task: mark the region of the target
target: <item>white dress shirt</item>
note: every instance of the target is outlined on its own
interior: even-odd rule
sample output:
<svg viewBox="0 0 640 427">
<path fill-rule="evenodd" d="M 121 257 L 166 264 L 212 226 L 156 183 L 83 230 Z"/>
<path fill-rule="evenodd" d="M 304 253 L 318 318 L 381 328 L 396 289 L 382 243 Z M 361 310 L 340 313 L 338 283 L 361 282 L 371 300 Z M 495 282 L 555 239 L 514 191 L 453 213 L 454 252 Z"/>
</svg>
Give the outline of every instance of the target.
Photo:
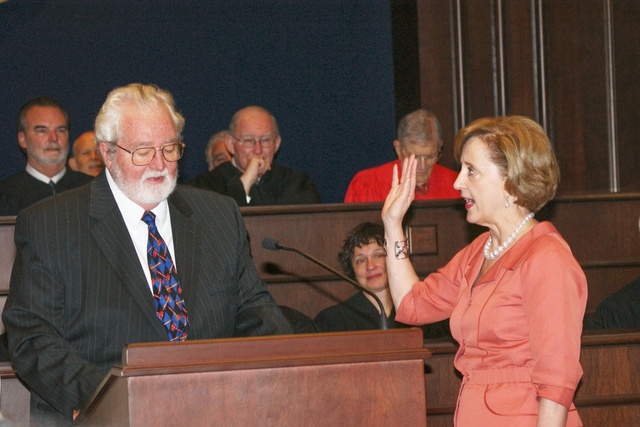
<svg viewBox="0 0 640 427">
<path fill-rule="evenodd" d="M 150 289 L 153 294 L 151 278 L 147 256 L 147 248 L 149 232 L 147 224 L 142 219 L 145 210 L 126 196 L 119 188 L 115 182 L 107 169 L 106 174 L 108 182 L 131 238 Z M 156 216 L 155 220 L 158 231 L 166 243 L 177 271 L 177 262 L 175 256 L 171 223 L 168 203 L 165 199 L 157 206 L 152 211 Z"/>
</svg>

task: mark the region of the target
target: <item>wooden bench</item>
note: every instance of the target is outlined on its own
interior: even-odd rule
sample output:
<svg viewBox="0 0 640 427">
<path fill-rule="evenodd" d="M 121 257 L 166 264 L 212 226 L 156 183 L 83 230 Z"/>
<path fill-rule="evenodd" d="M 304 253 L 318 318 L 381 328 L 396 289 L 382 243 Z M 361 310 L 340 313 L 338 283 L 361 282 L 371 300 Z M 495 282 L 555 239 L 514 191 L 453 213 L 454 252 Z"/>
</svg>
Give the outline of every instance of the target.
<svg viewBox="0 0 640 427">
<path fill-rule="evenodd" d="M 640 418 L 640 331 L 608 331 L 604 333 L 585 332 L 582 339 L 581 362 L 584 372 L 574 400 L 585 427 L 616 426 L 635 426 Z M 426 341 L 424 346 L 432 352 L 432 358 L 427 360 L 425 378 L 427 394 L 427 415 L 429 427 L 450 427 L 453 423 L 453 416 L 461 379 L 453 364 L 454 356 L 458 345 L 442 341 Z"/>
<path fill-rule="evenodd" d="M 262 239 L 267 236 L 280 240 L 284 245 L 296 247 L 312 254 L 335 268 L 340 268 L 336 258 L 346 233 L 361 221 L 380 222 L 381 203 L 347 205 L 343 204 L 304 206 L 241 208 L 242 214 L 251 239 L 252 256 L 262 278 L 267 284 L 279 303 L 293 307 L 312 317 L 323 308 L 345 299 L 355 292 L 349 285 L 299 255 L 288 252 L 273 252 L 261 248 Z M 555 200 L 537 215 L 538 220 L 551 220 L 569 244 L 586 274 L 589 286 L 588 313 L 592 312 L 603 299 L 640 275 L 640 236 L 638 220 L 640 216 L 640 193 L 562 197 Z M 406 218 L 406 232 L 411 244 L 411 259 L 419 275 L 425 276 L 447 262 L 462 248 L 486 228 L 466 223 L 464 206 L 460 200 L 415 202 Z"/>
</svg>

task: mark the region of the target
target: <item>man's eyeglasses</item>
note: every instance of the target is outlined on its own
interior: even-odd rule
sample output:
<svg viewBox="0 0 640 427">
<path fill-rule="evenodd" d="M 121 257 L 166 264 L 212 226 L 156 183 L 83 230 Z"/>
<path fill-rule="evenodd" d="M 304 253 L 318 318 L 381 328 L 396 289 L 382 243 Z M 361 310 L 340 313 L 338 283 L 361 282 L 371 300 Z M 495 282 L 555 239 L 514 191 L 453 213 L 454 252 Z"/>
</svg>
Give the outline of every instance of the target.
<svg viewBox="0 0 640 427">
<path fill-rule="evenodd" d="M 117 147 L 131 154 L 132 163 L 137 166 L 144 166 L 149 164 L 155 157 L 157 151 L 161 151 L 164 160 L 168 162 L 175 162 L 182 158 L 184 151 L 185 143 L 179 142 L 169 143 L 158 148 L 152 147 L 142 147 L 131 151 L 115 143 Z"/>
<path fill-rule="evenodd" d="M 233 135 L 231 135 L 232 138 L 239 142 L 242 147 L 248 149 L 252 149 L 258 142 L 262 148 L 270 148 L 274 146 L 276 138 L 272 136 L 266 136 L 259 139 L 248 137 L 238 138 Z"/>
</svg>

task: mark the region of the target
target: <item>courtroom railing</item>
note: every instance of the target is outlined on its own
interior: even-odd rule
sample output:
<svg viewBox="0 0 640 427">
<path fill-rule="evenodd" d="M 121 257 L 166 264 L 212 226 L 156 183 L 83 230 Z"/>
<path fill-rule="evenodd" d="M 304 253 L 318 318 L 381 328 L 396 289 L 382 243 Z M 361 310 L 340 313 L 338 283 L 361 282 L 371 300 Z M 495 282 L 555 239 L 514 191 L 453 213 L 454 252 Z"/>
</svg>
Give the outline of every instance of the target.
<svg viewBox="0 0 640 427">
<path fill-rule="evenodd" d="M 622 330 L 620 331 L 588 331 L 583 334 L 580 360 L 584 373 L 577 390 L 574 402 L 585 426 L 626 426 L 640 419 L 640 330 Z M 451 426 L 461 379 L 460 375 L 453 366 L 453 359 L 458 347 L 454 344 L 442 341 L 436 342 L 426 341 L 425 346 L 433 355 L 426 363 L 427 415 L 429 427 L 440 427 Z"/>
<path fill-rule="evenodd" d="M 284 244 L 307 251 L 335 268 L 339 268 L 336 256 L 347 232 L 361 221 L 380 222 L 381 203 L 273 207 L 246 207 L 241 209 L 251 240 L 252 256 L 262 278 L 269 286 L 279 303 L 291 306 L 312 317 L 323 308 L 346 298 L 355 292 L 351 287 L 305 259 L 293 254 L 268 251 L 261 247 L 262 239 L 267 236 L 276 238 Z M 640 214 L 640 193 L 558 197 L 537 214 L 537 220 L 551 220 L 569 244 L 574 254 L 584 270 L 589 284 L 588 312 L 592 312 L 604 298 L 640 275 L 640 233 L 638 229 L 638 218 Z M 407 216 L 405 229 L 411 244 L 411 258 L 418 274 L 422 277 L 444 265 L 461 249 L 486 229 L 467 223 L 465 209 L 460 200 L 414 202 Z"/>
<path fill-rule="evenodd" d="M 284 244 L 304 250 L 338 269 L 337 254 L 347 232 L 361 221 L 380 222 L 381 203 L 339 204 L 259 207 L 242 207 L 241 211 L 250 237 L 252 255 L 261 277 L 268 285 L 279 303 L 293 307 L 312 317 L 320 310 L 347 298 L 355 292 L 352 287 L 296 254 L 268 251 L 261 247 L 263 237 L 274 237 Z M 638 218 L 640 214 L 640 193 L 557 197 L 536 216 L 541 220 L 551 220 L 567 241 L 586 274 L 589 285 L 589 298 L 587 312 L 592 312 L 601 300 L 640 275 L 640 233 L 638 229 Z M 406 232 L 411 244 L 411 258 L 418 274 L 423 277 L 448 262 L 457 252 L 485 229 L 466 222 L 465 210 L 461 200 L 415 201 L 406 219 Z M 13 243 L 13 217 L 0 218 L 0 294 L 6 295 L 15 251 Z"/>
</svg>

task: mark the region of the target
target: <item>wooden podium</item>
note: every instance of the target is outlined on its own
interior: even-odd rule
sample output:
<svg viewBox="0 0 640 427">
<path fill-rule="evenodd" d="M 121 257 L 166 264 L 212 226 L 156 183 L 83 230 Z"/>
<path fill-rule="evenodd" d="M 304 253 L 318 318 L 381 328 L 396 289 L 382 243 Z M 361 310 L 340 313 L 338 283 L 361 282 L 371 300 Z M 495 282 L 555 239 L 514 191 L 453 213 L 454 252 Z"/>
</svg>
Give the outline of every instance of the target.
<svg viewBox="0 0 640 427">
<path fill-rule="evenodd" d="M 85 409 L 76 420 L 76 425 L 99 426 L 183 425 L 188 426 L 359 426 L 426 426 L 426 401 L 424 362 L 431 354 L 423 348 L 422 332 L 417 328 L 393 330 L 204 340 L 177 344 L 159 343 L 129 345 L 123 350 L 123 365 L 114 367 Z M 173 395 L 171 401 L 164 401 L 163 396 Z"/>
</svg>

